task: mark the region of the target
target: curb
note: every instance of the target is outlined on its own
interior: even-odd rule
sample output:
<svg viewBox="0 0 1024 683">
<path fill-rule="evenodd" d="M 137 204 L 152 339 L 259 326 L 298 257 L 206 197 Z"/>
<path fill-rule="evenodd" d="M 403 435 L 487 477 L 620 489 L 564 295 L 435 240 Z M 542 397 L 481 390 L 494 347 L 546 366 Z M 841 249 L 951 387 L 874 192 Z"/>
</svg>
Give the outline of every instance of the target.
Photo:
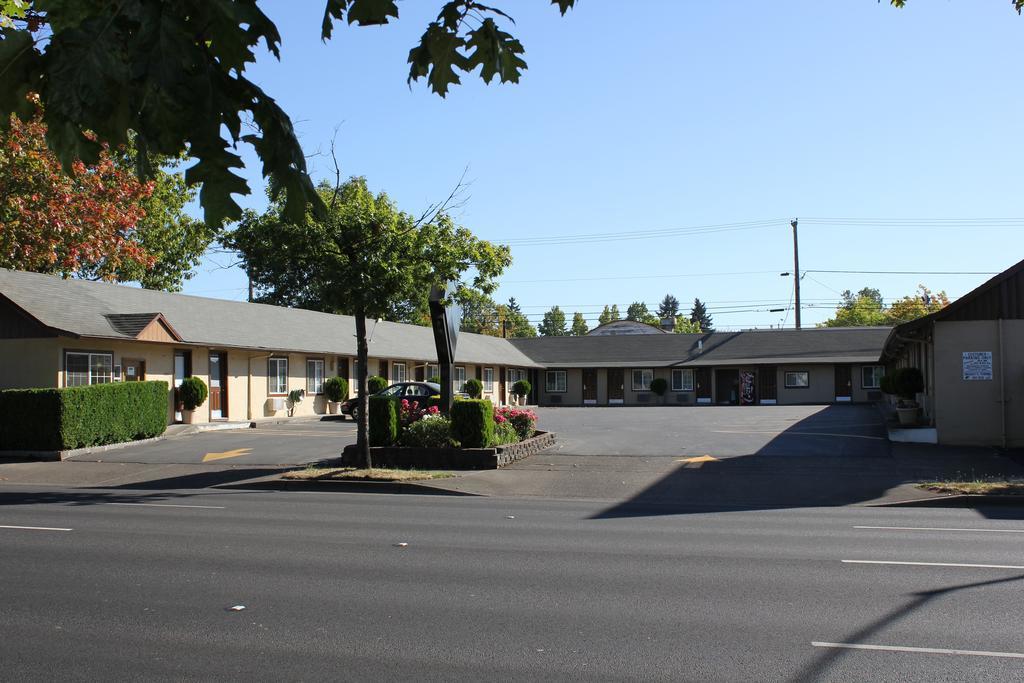
<svg viewBox="0 0 1024 683">
<path fill-rule="evenodd" d="M 1024 495 L 957 494 L 948 494 L 933 497 L 913 499 L 893 502 L 873 504 L 869 507 L 973 507 L 981 505 L 1006 506 L 1024 506 Z"/>
<path fill-rule="evenodd" d="M 223 489 L 249 489 L 295 491 L 326 491 L 356 493 L 365 493 L 402 494 L 465 497 L 478 497 L 480 495 L 420 484 L 416 482 L 358 481 L 318 480 L 288 480 L 276 477 L 276 479 L 248 484 L 228 484 L 211 487 Z"/>
</svg>

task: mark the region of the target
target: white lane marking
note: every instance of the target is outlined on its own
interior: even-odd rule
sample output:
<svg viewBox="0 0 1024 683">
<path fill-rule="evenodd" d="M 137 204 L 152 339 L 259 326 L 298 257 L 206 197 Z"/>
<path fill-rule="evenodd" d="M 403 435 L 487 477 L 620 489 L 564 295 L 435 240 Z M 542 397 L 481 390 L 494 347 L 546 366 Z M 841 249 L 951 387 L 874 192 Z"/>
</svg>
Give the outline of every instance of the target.
<svg viewBox="0 0 1024 683">
<path fill-rule="evenodd" d="M 841 433 L 811 432 L 779 431 L 763 430 L 765 431 L 748 431 L 726 430 L 712 430 L 713 433 L 728 434 L 773 434 L 779 436 L 793 435 L 804 436 L 820 436 L 863 439 L 872 440 L 886 441 L 887 437 L 860 435 Z"/>
<path fill-rule="evenodd" d="M 129 506 L 165 507 L 168 508 L 186 508 L 209 509 L 225 509 L 224 506 L 189 505 L 177 504 L 164 504 L 142 503 L 110 502 L 106 505 Z"/>
<path fill-rule="evenodd" d="M 921 531 L 965 532 L 1013 533 L 1024 533 L 1024 529 L 966 528 L 946 528 L 924 527 L 878 526 L 852 526 L 856 529 L 881 530 L 898 530 Z"/>
<path fill-rule="evenodd" d="M 867 644 L 837 643 L 812 641 L 812 646 L 823 648 L 832 648 L 900 652 L 973 656 L 1004 658 L 1024 659 L 1024 653 L 1019 653 L 954 649 L 880 645 Z"/>
<path fill-rule="evenodd" d="M 860 560 L 849 560 L 843 559 L 841 563 L 858 564 L 889 565 L 921 566 L 968 568 L 1009 569 L 1020 570 L 1024 570 L 1024 566 L 1018 565 L 975 564 L 969 563 L 950 563 L 928 562 L 900 561 Z"/>
<path fill-rule="evenodd" d="M 54 528 L 48 527 L 26 526 L 22 526 L 0 525 L 0 528 L 6 529 L 23 530 L 55 531 L 69 532 L 74 529 L 69 528 Z"/>
</svg>

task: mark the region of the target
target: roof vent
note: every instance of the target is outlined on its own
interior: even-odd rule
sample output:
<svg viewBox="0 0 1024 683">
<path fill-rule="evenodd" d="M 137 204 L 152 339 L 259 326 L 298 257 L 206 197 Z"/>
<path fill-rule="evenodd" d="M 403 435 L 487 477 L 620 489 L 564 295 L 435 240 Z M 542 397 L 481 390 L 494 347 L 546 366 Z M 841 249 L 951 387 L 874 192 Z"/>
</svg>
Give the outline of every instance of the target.
<svg viewBox="0 0 1024 683">
<path fill-rule="evenodd" d="M 703 340 L 698 340 L 698 354 L 703 353 Z"/>
</svg>

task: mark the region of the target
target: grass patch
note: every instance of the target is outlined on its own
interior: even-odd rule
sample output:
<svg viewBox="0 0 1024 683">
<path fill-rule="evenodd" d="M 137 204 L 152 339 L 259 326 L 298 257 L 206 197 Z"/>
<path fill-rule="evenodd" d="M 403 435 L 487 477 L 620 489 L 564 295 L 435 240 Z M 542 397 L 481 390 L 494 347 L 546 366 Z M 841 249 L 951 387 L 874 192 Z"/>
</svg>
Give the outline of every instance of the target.
<svg viewBox="0 0 1024 683">
<path fill-rule="evenodd" d="M 375 468 L 369 469 L 345 467 L 337 468 L 321 468 L 311 467 L 306 469 L 286 472 L 282 478 L 289 480 L 312 481 L 368 481 L 401 482 L 440 479 L 455 477 L 454 473 L 441 471 L 393 469 Z"/>
<path fill-rule="evenodd" d="M 1024 496 L 1024 480 L 1017 479 L 1009 480 L 985 480 L 963 481 L 928 482 L 917 484 L 918 488 L 937 493 L 950 494 L 995 495 L 1011 495 Z"/>
</svg>

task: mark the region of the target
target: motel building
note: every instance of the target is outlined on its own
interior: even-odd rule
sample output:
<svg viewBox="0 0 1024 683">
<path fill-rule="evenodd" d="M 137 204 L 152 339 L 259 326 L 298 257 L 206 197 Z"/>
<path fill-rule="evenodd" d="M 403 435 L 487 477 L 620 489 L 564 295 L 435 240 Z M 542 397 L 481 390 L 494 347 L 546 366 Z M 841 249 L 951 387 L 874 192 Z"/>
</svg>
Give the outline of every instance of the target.
<svg viewBox="0 0 1024 683">
<path fill-rule="evenodd" d="M 884 402 L 880 384 L 887 367 L 913 366 L 923 370 L 926 389 L 916 398 L 922 409 L 921 441 L 1004 447 L 1024 446 L 1024 265 L 1023 261 L 937 313 L 897 327 L 825 328 L 677 334 L 641 323 L 618 321 L 598 327 L 586 336 L 506 339 L 467 333 L 459 335 L 453 383 L 457 391 L 471 376 L 482 380 L 485 397 L 497 404 L 510 402 L 512 384 L 526 378 L 534 385 L 530 403 L 543 406 L 665 406 L 838 404 Z M 293 408 L 296 417 L 327 413 L 322 387 L 326 376 L 354 377 L 355 329 L 353 317 L 266 305 L 206 298 L 0 269 L 0 389 L 62 387 L 124 381 L 163 380 L 176 387 L 188 376 L 198 376 L 210 387 L 210 398 L 194 415 L 197 421 L 285 418 L 289 391 L 302 388 L 307 395 Z M 394 382 L 422 380 L 439 374 L 431 328 L 373 320 L 368 325 L 371 372 Z M 664 378 L 668 390 L 660 397 L 650 390 L 653 379 Z M 180 420 L 169 391 L 168 422 Z"/>
</svg>

